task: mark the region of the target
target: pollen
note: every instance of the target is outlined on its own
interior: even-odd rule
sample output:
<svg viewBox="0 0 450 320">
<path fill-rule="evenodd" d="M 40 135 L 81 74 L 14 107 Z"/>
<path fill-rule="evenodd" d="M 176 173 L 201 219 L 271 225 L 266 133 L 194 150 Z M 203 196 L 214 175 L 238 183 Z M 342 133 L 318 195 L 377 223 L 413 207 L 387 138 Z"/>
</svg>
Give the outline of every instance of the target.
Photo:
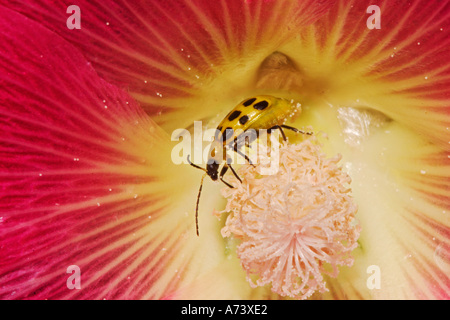
<svg viewBox="0 0 450 320">
<path fill-rule="evenodd" d="M 361 229 L 355 217 L 357 206 L 352 198 L 350 186 L 351 180 L 338 164 L 341 159 L 340 154 L 330 158 L 324 154 L 316 136 L 312 136 L 297 144 L 282 143 L 279 149 L 279 171 L 271 175 L 261 175 L 260 165 L 244 165 L 238 171 L 242 184 L 232 177 L 228 178 L 235 188 L 225 188 L 221 191 L 228 201 L 224 212 L 229 212 L 225 225 L 221 231 L 223 237 L 233 237 L 238 239 L 237 254 L 251 287 L 268 286 L 277 294 L 297 299 L 305 299 L 317 292 L 322 293 L 328 291 L 324 275 L 336 278 L 339 273 L 339 266 L 352 266 L 354 261 L 351 253 L 358 245 L 357 241 Z M 268 152 L 262 152 L 259 156 L 259 162 L 267 164 L 271 160 Z"/>
</svg>

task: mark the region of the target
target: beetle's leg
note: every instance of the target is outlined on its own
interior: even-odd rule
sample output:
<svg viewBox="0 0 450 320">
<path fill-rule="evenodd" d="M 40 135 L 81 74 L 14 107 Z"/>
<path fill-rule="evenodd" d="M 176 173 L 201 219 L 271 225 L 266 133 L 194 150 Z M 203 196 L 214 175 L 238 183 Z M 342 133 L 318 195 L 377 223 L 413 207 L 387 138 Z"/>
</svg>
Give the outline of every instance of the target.
<svg viewBox="0 0 450 320">
<path fill-rule="evenodd" d="M 222 182 L 230 188 L 234 188 L 234 187 L 223 179 L 223 177 L 227 171 L 229 167 L 230 166 L 226 163 L 225 163 L 221 170 L 219 177 Z M 232 171 L 239 181 L 242 182 L 241 180 L 237 175 L 234 170 L 230 167 L 232 170 Z"/>
<path fill-rule="evenodd" d="M 277 129 L 279 129 L 282 135 L 284 141 L 288 140 L 287 139 L 283 130 L 282 131 L 282 127 L 280 125 L 276 125 L 268 129 L 268 133 L 270 134 L 272 130 Z"/>
<path fill-rule="evenodd" d="M 254 167 L 254 166 L 249 157 L 244 153 L 238 149 L 238 145 L 236 137 L 233 143 L 233 148 L 234 152 L 235 152 L 245 158 L 245 159 L 248 163 Z"/>
<path fill-rule="evenodd" d="M 234 175 L 239 181 L 241 184 L 242 182 L 242 180 L 241 179 L 231 165 L 231 164 L 226 165 L 229 167 Z"/>
<path fill-rule="evenodd" d="M 297 129 L 297 128 L 285 125 L 281 125 L 281 127 L 291 130 L 297 133 L 308 134 L 306 135 L 311 135 L 314 133 L 312 132 L 307 132 Z"/>
<path fill-rule="evenodd" d="M 275 129 L 279 129 L 282 135 L 284 141 L 288 140 L 287 139 L 283 130 L 281 129 L 283 128 L 288 129 L 297 133 L 308 134 L 306 135 L 311 135 L 314 133 L 312 132 L 307 132 L 297 129 L 297 128 L 285 125 L 276 125 L 268 129 L 268 132 L 271 133 L 271 130 Z"/>
</svg>

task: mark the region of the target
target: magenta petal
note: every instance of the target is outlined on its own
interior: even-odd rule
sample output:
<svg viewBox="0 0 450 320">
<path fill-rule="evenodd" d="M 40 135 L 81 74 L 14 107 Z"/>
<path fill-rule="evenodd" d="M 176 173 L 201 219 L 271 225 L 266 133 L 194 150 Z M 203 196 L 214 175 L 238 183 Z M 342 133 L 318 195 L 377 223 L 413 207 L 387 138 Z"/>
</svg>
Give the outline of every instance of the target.
<svg viewBox="0 0 450 320">
<path fill-rule="evenodd" d="M 157 143 L 167 138 L 131 98 L 128 94 L 100 78 L 78 50 L 60 37 L 29 19 L 8 9 L 0 7 L 0 158 L 0 299 L 113 298 L 137 298 L 147 294 L 160 268 L 149 269 L 144 282 L 137 270 L 148 265 L 149 260 L 160 251 L 158 243 L 142 242 L 143 232 L 137 232 L 149 223 L 149 219 L 158 220 L 163 204 L 158 202 L 163 196 L 142 196 L 143 185 L 151 189 L 152 182 L 158 179 L 151 169 L 156 168 L 161 171 L 158 163 L 151 155 L 162 153 L 164 149 Z M 70 275 L 66 269 L 73 264 L 80 267 L 82 290 L 69 289 L 66 282 Z M 152 246 L 147 255 L 136 262 L 136 258 L 147 246 Z"/>
<path fill-rule="evenodd" d="M 299 61 L 300 67 L 306 70 L 323 69 L 325 78 L 336 85 L 330 89 L 343 92 L 349 91 L 349 96 L 333 103 L 344 105 L 366 103 L 394 119 L 425 135 L 448 151 L 450 119 L 449 99 L 450 95 L 450 2 L 433 0 L 429 1 L 425 0 L 405 1 L 399 0 L 377 1 L 340 1 L 322 17 L 318 21 L 302 30 L 301 42 L 296 53 L 302 51 L 303 61 L 311 56 L 318 61 L 316 66 Z M 370 29 L 371 17 L 374 11 L 366 12 L 370 5 L 377 5 L 380 10 L 380 29 Z M 321 86 L 326 93 L 327 81 Z M 332 77 L 326 74 L 336 69 Z"/>
<path fill-rule="evenodd" d="M 9 1 L 5 5 L 43 24 L 80 48 L 102 77 L 115 84 L 129 87 L 131 95 L 137 99 L 148 113 L 156 114 L 162 110 L 166 112 L 174 108 L 186 108 L 186 102 L 173 100 L 180 97 L 195 96 L 216 76 L 222 74 L 224 65 L 242 63 L 242 59 L 250 58 L 257 53 L 267 55 L 278 49 L 281 44 L 298 33 L 298 29 L 318 19 L 330 6 L 335 0 L 308 1 L 240 0 L 223 0 L 219 1 L 201 0 L 147 1 L 106 0 L 94 2 L 90 1 L 61 1 L 56 3 L 44 1 L 25 1 Z M 81 30 L 68 30 L 65 21 L 70 15 L 65 13 L 68 5 L 78 5 L 81 11 Z"/>
</svg>

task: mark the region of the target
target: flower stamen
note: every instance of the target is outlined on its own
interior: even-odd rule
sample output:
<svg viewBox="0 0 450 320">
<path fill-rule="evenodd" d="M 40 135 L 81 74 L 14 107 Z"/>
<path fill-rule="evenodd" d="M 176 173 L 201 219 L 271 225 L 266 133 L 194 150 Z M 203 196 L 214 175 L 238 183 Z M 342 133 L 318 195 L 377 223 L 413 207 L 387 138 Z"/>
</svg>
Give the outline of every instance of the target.
<svg viewBox="0 0 450 320">
<path fill-rule="evenodd" d="M 349 193 L 350 178 L 338 165 L 341 155 L 329 159 L 323 153 L 316 137 L 312 137 L 297 144 L 284 143 L 280 147 L 280 166 L 277 174 L 262 176 L 258 173 L 261 165 L 240 167 L 239 174 L 243 179 L 243 184 L 232 181 L 236 188 L 224 188 L 223 193 L 228 200 L 225 211 L 230 212 L 222 231 L 224 237 L 233 236 L 241 241 L 236 250 L 242 266 L 247 273 L 247 279 L 252 287 L 271 285 L 272 291 L 281 295 L 304 300 L 316 291 L 323 292 L 327 291 L 324 274 L 337 278 L 339 265 L 352 266 L 353 260 L 349 253 L 356 248 L 361 227 L 354 221 L 357 207 Z M 268 163 L 263 158 L 268 155 L 265 151 L 259 155 L 261 163 Z"/>
</svg>

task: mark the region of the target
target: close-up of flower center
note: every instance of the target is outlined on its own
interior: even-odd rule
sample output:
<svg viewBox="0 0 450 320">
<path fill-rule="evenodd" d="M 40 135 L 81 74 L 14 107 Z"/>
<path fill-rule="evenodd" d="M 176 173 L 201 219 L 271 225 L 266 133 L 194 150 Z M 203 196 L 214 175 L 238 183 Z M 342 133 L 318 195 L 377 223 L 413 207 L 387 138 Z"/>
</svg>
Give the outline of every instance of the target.
<svg viewBox="0 0 450 320">
<path fill-rule="evenodd" d="M 446 1 L 236 0 L 154 0 L 62 1 L 55 3 L 28 1 L 0 1 L 1 63 L 0 90 L 0 299 L 142 299 L 161 300 L 450 299 L 450 112 L 450 3 Z"/>
</svg>

